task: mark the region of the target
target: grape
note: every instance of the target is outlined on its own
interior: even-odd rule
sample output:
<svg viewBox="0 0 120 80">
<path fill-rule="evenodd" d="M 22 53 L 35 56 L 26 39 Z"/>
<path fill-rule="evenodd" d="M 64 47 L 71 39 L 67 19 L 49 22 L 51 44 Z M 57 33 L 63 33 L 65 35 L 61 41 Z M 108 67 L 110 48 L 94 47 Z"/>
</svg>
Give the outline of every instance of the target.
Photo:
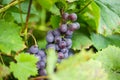
<svg viewBox="0 0 120 80">
<path fill-rule="evenodd" d="M 57 62 L 60 63 L 61 61 L 62 60 L 58 58 Z"/>
<path fill-rule="evenodd" d="M 69 54 L 68 56 L 68 52 L 67 52 L 65 53 L 64 54 L 64 58 L 68 58 Z"/>
<path fill-rule="evenodd" d="M 54 40 L 54 36 L 50 33 L 51 34 L 47 34 L 46 39 L 48 43 L 52 43 Z"/>
<path fill-rule="evenodd" d="M 69 30 L 73 31 L 78 29 L 78 24 L 74 23 L 70 24 L 69 25 Z"/>
<path fill-rule="evenodd" d="M 39 63 L 41 69 L 44 69 L 45 67 L 45 62 L 41 61 L 37 62 Z"/>
<path fill-rule="evenodd" d="M 60 27 L 60 31 L 64 33 L 65 32 L 67 31 L 67 25 L 66 24 L 62 24 Z"/>
<path fill-rule="evenodd" d="M 46 47 L 47 49 L 50 48 L 54 49 L 55 51 L 56 47 L 55 44 L 48 44 Z"/>
<path fill-rule="evenodd" d="M 39 75 L 44 76 L 48 75 L 47 74 L 46 70 L 44 69 L 39 69 L 38 73 L 39 71 Z"/>
<path fill-rule="evenodd" d="M 41 61 L 46 62 L 46 56 L 42 57 L 41 56 Z"/>
<path fill-rule="evenodd" d="M 38 52 L 39 48 L 38 50 L 38 46 L 34 45 L 30 47 L 28 51 L 31 53 L 35 53 L 34 54 Z"/>
<path fill-rule="evenodd" d="M 66 47 L 66 42 L 64 41 L 62 41 L 59 43 L 59 47 L 62 49 Z"/>
<path fill-rule="evenodd" d="M 44 57 L 45 56 L 45 52 L 42 50 L 40 50 L 36 53 L 38 54 L 42 57 Z"/>
<path fill-rule="evenodd" d="M 68 52 L 68 48 L 64 48 L 60 50 L 63 54 L 64 53 Z"/>
<path fill-rule="evenodd" d="M 60 36 L 56 36 L 55 39 L 55 43 L 58 43 L 62 41 L 62 38 Z"/>
<path fill-rule="evenodd" d="M 58 57 L 59 59 L 63 59 L 64 58 L 64 54 L 62 52 L 58 52 Z"/>
<path fill-rule="evenodd" d="M 68 13 L 63 13 L 62 18 L 65 20 L 67 20 L 69 15 Z"/>
<path fill-rule="evenodd" d="M 81 28 L 80 27 L 80 24 L 77 22 L 74 23 L 77 25 L 77 29 Z"/>
<path fill-rule="evenodd" d="M 55 46 L 57 51 L 61 50 L 60 49 L 58 45 L 56 44 Z"/>
<path fill-rule="evenodd" d="M 67 29 L 66 36 L 72 36 L 73 32 L 74 31 L 68 30 Z"/>
<path fill-rule="evenodd" d="M 67 39 L 65 40 L 67 45 L 68 46 L 72 45 L 72 40 L 71 39 Z"/>
<path fill-rule="evenodd" d="M 73 13 L 68 16 L 69 20 L 74 21 L 78 20 L 77 19 L 77 15 L 74 13 Z"/>
<path fill-rule="evenodd" d="M 60 36 L 60 32 L 59 29 L 57 29 L 53 31 L 53 35 L 56 36 Z"/>
<path fill-rule="evenodd" d="M 35 54 L 36 57 L 40 60 L 41 60 L 41 55 L 37 54 Z"/>
</svg>

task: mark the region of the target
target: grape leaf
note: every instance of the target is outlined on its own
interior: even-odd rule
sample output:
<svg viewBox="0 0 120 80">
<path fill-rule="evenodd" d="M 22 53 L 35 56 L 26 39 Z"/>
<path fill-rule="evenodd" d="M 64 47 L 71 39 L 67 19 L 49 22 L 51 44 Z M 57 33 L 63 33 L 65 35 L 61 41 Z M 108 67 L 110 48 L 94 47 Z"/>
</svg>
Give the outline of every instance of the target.
<svg viewBox="0 0 120 80">
<path fill-rule="evenodd" d="M 17 79 L 22 80 L 28 80 L 28 77 L 33 76 L 35 76 L 37 73 L 37 69 L 36 64 L 38 60 L 34 55 L 31 55 L 27 53 L 22 53 L 16 56 L 15 57 L 15 58 L 17 62 L 18 63 L 11 62 L 10 65 L 10 71 L 14 73 L 13 74 Z"/>
<path fill-rule="evenodd" d="M 51 16 L 50 20 L 51 24 L 54 29 L 58 27 L 59 27 L 60 19 L 60 17 L 58 16 Z"/>
<path fill-rule="evenodd" d="M 112 46 L 108 46 L 108 47 L 104 49 L 101 51 L 100 51 L 97 53 L 98 55 L 97 59 L 102 62 L 103 66 L 107 72 L 108 74 L 109 80 L 120 80 L 120 62 L 119 58 L 120 54 L 120 48 L 118 47 Z"/>
<path fill-rule="evenodd" d="M 10 75 L 10 71 L 8 67 L 4 65 L 0 64 L 0 77 L 4 77 L 8 75 L 9 73 Z"/>
<path fill-rule="evenodd" d="M 101 13 L 100 11 L 101 16 L 100 23 L 98 27 L 98 31 L 97 29 L 98 33 L 105 34 L 112 34 L 113 30 L 118 28 L 118 27 L 120 24 L 120 13 L 119 15 L 120 10 L 120 6 L 118 5 L 120 5 L 120 1 L 118 0 L 108 0 L 110 1 L 102 0 L 95 0 L 95 1 L 98 5 L 100 8 Z"/>
<path fill-rule="evenodd" d="M 47 52 L 47 70 L 48 74 L 53 75 L 53 73 L 57 59 L 57 56 L 55 50 L 51 49 L 48 49 Z"/>
<path fill-rule="evenodd" d="M 80 32 L 75 32 L 73 35 L 72 39 L 73 43 L 72 41 L 73 45 L 72 47 L 75 49 L 89 48 L 92 44 L 91 40 L 89 38 L 86 34 L 82 33 L 79 31 Z"/>
<path fill-rule="evenodd" d="M 114 45 L 120 47 L 120 41 L 119 43 L 120 39 L 120 35 L 116 35 L 118 34 L 104 36 L 99 34 L 96 34 L 92 33 L 91 35 L 91 39 L 93 43 L 93 44 L 96 48 L 98 50 L 103 49 L 107 47 L 109 46 L 107 45 Z"/>
<path fill-rule="evenodd" d="M 86 51 L 82 51 L 82 53 L 80 54 L 75 55 L 70 57 L 70 58 L 65 60 L 60 64 L 57 66 L 57 70 L 56 74 L 52 77 L 52 80 L 79 80 L 77 79 L 82 80 L 107 80 L 107 75 L 103 68 L 102 69 L 102 64 L 98 61 L 92 59 L 93 54 L 94 55 L 92 51 L 91 53 L 91 51 L 87 53 Z"/>
<path fill-rule="evenodd" d="M 2 20 L 0 22 L 1 23 L 0 28 L 0 50 L 5 53 L 8 54 L 10 54 L 11 51 L 15 51 L 16 52 L 21 50 L 25 48 L 25 46 L 24 42 L 23 42 L 21 37 L 20 36 L 19 32 L 20 32 L 19 26 L 11 22 L 6 22 Z"/>
</svg>

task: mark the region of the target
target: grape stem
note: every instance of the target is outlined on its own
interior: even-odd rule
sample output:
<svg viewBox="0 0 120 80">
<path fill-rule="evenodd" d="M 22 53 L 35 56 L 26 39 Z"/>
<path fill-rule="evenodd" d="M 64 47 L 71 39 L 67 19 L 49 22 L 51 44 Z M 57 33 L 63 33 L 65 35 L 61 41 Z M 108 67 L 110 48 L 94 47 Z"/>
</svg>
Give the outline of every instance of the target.
<svg viewBox="0 0 120 80">
<path fill-rule="evenodd" d="M 35 78 L 31 78 L 30 80 L 34 80 L 43 79 L 48 79 L 48 76 L 39 76 Z"/>
<path fill-rule="evenodd" d="M 1 55 L 1 52 L 0 54 L 0 58 L 3 65 L 5 65 L 3 59 Z"/>
<path fill-rule="evenodd" d="M 0 13 L 4 12 L 5 11 L 10 8 L 10 7 L 15 5 L 19 3 L 25 1 L 23 0 L 16 0 L 12 2 L 5 6 L 6 7 L 0 8 Z"/>
<path fill-rule="evenodd" d="M 91 4 L 93 0 L 89 1 L 80 11 L 77 12 L 80 13 L 87 7 L 87 6 Z"/>
<path fill-rule="evenodd" d="M 29 33 L 27 34 L 29 35 L 33 38 L 34 42 L 34 43 L 37 47 L 37 43 L 36 39 L 33 34 Z"/>
</svg>

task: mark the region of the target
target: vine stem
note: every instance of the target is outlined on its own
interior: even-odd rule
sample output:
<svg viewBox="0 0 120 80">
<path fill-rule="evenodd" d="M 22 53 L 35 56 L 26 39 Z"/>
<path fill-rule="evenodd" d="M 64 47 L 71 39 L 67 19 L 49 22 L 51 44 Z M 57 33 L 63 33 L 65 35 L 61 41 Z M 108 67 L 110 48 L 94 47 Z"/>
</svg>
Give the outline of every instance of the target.
<svg viewBox="0 0 120 80">
<path fill-rule="evenodd" d="M 35 46 L 36 44 L 37 46 L 37 42 L 36 39 L 33 34 L 29 33 L 27 34 L 29 35 L 33 38 Z"/>
<path fill-rule="evenodd" d="M 48 79 L 48 76 L 38 76 L 40 77 L 32 78 L 29 80 L 33 80 L 44 79 Z"/>
<path fill-rule="evenodd" d="M 19 3 L 25 1 L 23 0 L 16 0 L 14 1 L 2 8 L 0 8 L 0 13 L 4 12 L 5 11 L 10 8 L 10 7 L 15 5 Z"/>
<path fill-rule="evenodd" d="M 93 0 L 89 1 L 80 11 L 77 12 L 80 13 L 87 7 L 87 6 L 91 4 Z"/>
<path fill-rule="evenodd" d="M 0 54 L 0 58 L 2 62 L 3 65 L 5 65 L 3 59 L 1 55 L 1 52 Z"/>
</svg>

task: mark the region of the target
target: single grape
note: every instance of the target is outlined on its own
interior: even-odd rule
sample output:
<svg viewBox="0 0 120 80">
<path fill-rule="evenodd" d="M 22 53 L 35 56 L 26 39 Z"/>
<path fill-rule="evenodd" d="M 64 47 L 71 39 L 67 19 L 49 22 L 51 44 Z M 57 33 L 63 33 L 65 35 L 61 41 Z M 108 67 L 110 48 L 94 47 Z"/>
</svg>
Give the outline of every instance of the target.
<svg viewBox="0 0 120 80">
<path fill-rule="evenodd" d="M 67 25 L 66 24 L 62 24 L 60 27 L 60 31 L 64 33 L 65 32 L 67 31 Z"/>
<path fill-rule="evenodd" d="M 41 61 L 38 63 L 40 64 L 40 68 L 43 69 L 45 68 L 45 62 Z"/>
<path fill-rule="evenodd" d="M 36 53 L 42 57 L 46 56 L 45 52 L 42 50 L 40 50 Z"/>
<path fill-rule="evenodd" d="M 60 49 L 57 43 L 55 46 L 57 51 L 61 50 Z"/>
<path fill-rule="evenodd" d="M 46 47 L 47 49 L 50 48 L 54 49 L 55 51 L 56 47 L 55 44 L 48 44 Z"/>
<path fill-rule="evenodd" d="M 78 29 L 78 24 L 74 23 L 70 24 L 69 25 L 69 30 L 73 31 Z"/>
<path fill-rule="evenodd" d="M 74 21 L 78 20 L 77 19 L 77 15 L 74 13 L 73 13 L 68 16 L 69 20 Z"/>
<path fill-rule="evenodd" d="M 64 52 L 64 58 L 68 58 L 69 56 L 67 51 L 65 54 Z"/>
<path fill-rule="evenodd" d="M 58 58 L 57 61 L 59 64 L 62 60 Z"/>
<path fill-rule="evenodd" d="M 64 48 L 60 50 L 63 54 L 64 53 L 68 52 L 68 48 Z"/>
<path fill-rule="evenodd" d="M 60 36 L 61 35 L 59 29 L 57 29 L 53 31 L 53 35 L 56 36 Z"/>
<path fill-rule="evenodd" d="M 63 13 L 62 18 L 65 20 L 67 20 L 69 15 L 68 13 Z"/>
<path fill-rule="evenodd" d="M 35 53 L 34 54 L 38 52 L 38 50 L 39 50 L 37 45 L 34 45 L 30 47 L 28 51 L 31 53 Z"/>
<path fill-rule="evenodd" d="M 70 39 L 65 39 L 65 40 L 67 44 L 67 46 L 73 45 L 72 44 L 72 40 Z"/>
<path fill-rule="evenodd" d="M 52 43 L 54 40 L 54 36 L 50 33 L 51 34 L 47 34 L 46 39 L 48 43 Z"/>
<path fill-rule="evenodd" d="M 64 58 L 64 54 L 62 52 L 58 52 L 58 57 L 59 59 L 63 59 Z"/>
<path fill-rule="evenodd" d="M 73 32 L 74 31 L 68 30 L 67 30 L 66 34 L 65 32 L 66 36 L 72 36 Z"/>
<path fill-rule="evenodd" d="M 56 44 L 57 43 L 58 43 L 62 41 L 62 38 L 59 36 L 55 36 L 55 40 L 54 38 Z"/>
<path fill-rule="evenodd" d="M 59 43 L 59 47 L 62 49 L 66 47 L 66 45 L 67 45 L 65 41 L 62 41 Z"/>
<path fill-rule="evenodd" d="M 80 27 L 80 24 L 77 22 L 74 23 L 77 25 L 77 29 L 81 28 Z"/>
<path fill-rule="evenodd" d="M 48 75 L 47 74 L 46 70 L 44 69 L 39 69 L 38 73 L 40 74 L 38 75 L 44 76 Z"/>
</svg>

